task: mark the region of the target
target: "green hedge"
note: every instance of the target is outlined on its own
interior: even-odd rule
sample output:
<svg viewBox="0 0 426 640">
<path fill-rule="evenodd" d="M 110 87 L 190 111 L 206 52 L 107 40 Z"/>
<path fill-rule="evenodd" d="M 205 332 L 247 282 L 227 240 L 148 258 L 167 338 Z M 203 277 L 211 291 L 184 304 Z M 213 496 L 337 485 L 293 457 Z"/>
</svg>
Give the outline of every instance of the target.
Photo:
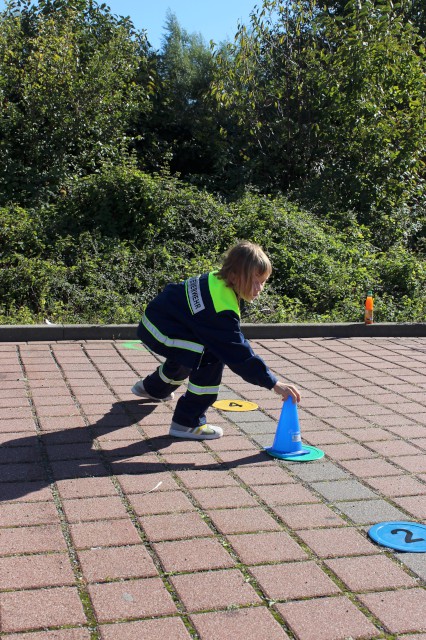
<svg viewBox="0 0 426 640">
<path fill-rule="evenodd" d="M 348 217 L 347 228 L 338 230 L 284 198 L 264 197 L 250 191 L 233 203 L 228 203 L 168 176 L 150 176 L 130 167 L 107 167 L 100 173 L 70 183 L 57 204 L 29 210 L 11 205 L 0 210 L 0 324 L 54 322 L 77 323 L 137 323 L 146 303 L 169 281 L 178 281 L 192 274 L 216 267 L 227 247 L 239 239 L 246 238 L 260 243 L 271 257 L 274 271 L 267 288 L 260 300 L 247 308 L 243 319 L 262 322 L 319 321 L 362 321 L 363 302 L 367 289 L 373 289 L 376 301 L 376 321 L 424 321 L 426 316 L 426 261 L 399 244 L 383 254 L 374 246 L 367 230 Z"/>
</svg>

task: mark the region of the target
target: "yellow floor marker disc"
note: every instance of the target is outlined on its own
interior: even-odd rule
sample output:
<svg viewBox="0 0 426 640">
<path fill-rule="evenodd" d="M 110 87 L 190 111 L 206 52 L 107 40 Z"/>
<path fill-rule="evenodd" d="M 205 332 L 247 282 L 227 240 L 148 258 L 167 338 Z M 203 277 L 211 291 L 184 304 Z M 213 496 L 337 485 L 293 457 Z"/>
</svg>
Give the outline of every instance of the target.
<svg viewBox="0 0 426 640">
<path fill-rule="evenodd" d="M 213 407 L 226 411 L 252 411 L 258 409 L 258 405 L 252 402 L 236 399 L 232 400 L 219 400 L 213 403 Z"/>
</svg>

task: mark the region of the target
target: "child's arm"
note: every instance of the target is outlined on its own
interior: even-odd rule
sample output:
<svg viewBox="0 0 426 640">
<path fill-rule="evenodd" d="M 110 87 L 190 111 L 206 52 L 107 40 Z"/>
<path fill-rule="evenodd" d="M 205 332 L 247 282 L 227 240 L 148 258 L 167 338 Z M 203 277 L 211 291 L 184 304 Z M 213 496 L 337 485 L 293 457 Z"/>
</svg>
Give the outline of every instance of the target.
<svg viewBox="0 0 426 640">
<path fill-rule="evenodd" d="M 273 388 L 274 392 L 281 396 L 284 402 L 288 397 L 292 397 L 293 402 L 300 402 L 301 397 L 300 393 L 296 387 L 292 385 L 288 385 L 283 382 L 278 381 Z"/>
</svg>

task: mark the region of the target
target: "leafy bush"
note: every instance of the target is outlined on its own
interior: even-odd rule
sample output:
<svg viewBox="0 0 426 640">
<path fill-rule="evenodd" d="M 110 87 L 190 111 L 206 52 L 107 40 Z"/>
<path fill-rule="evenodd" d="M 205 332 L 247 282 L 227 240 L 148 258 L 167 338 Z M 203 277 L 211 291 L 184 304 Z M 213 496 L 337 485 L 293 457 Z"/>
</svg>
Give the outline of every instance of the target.
<svg viewBox="0 0 426 640">
<path fill-rule="evenodd" d="M 426 262 L 399 243 L 383 253 L 372 244 L 368 230 L 346 215 L 347 227 L 337 229 L 282 197 L 268 197 L 247 191 L 238 201 L 228 204 L 168 176 L 149 176 L 131 167 L 106 167 L 101 174 L 78 180 L 58 204 L 32 211 L 14 207 L 0 209 L 0 323 L 28 323 L 45 321 L 75 323 L 137 323 L 146 303 L 166 284 L 217 267 L 223 250 L 239 239 L 246 238 L 261 244 L 270 256 L 275 269 L 265 292 L 259 301 L 244 310 L 244 321 L 267 322 L 340 321 L 357 322 L 362 320 L 365 294 L 371 287 L 376 297 L 376 317 L 378 321 L 423 321 L 426 313 Z"/>
</svg>

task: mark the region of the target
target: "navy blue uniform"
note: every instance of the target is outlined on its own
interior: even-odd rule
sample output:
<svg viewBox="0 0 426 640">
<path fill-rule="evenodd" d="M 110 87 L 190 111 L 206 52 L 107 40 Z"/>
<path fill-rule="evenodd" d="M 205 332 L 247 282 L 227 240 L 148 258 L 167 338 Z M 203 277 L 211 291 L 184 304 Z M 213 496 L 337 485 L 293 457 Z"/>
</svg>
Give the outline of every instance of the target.
<svg viewBox="0 0 426 640">
<path fill-rule="evenodd" d="M 206 423 L 205 411 L 217 398 L 224 365 L 248 382 L 269 389 L 274 387 L 278 379 L 269 369 L 261 357 L 257 356 L 241 332 L 239 304 L 235 293 L 214 271 L 187 280 L 178 284 L 169 284 L 147 307 L 138 329 L 138 335 L 144 344 L 154 352 L 167 358 L 154 374 L 144 379 L 144 387 L 153 396 L 163 398 L 189 377 L 187 392 L 178 400 L 173 420 L 182 425 L 193 428 Z"/>
</svg>

